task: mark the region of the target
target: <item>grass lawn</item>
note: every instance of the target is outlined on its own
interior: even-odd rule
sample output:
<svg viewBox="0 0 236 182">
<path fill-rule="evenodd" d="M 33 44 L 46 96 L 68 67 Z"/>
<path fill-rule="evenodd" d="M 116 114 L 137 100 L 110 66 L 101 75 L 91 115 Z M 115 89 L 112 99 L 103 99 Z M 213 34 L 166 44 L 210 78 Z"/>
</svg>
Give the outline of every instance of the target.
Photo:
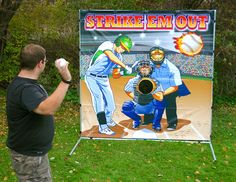
<svg viewBox="0 0 236 182">
<path fill-rule="evenodd" d="M 212 142 L 217 158 L 217 162 L 212 162 L 212 155 L 208 144 L 194 144 L 179 142 L 134 141 L 130 141 L 124 140 L 120 141 L 104 140 L 82 140 L 79 146 L 70 158 L 68 155 L 79 137 L 79 113 L 78 105 L 65 102 L 55 116 L 56 118 L 56 130 L 53 149 L 49 153 L 50 162 L 52 170 L 54 181 L 58 182 L 97 181 L 125 181 L 156 181 L 160 181 L 181 182 L 186 181 L 203 182 L 207 181 L 216 182 L 234 182 L 236 178 L 235 168 L 236 170 L 236 127 L 235 123 L 236 113 L 236 107 L 228 107 L 218 106 L 213 109 L 213 123 Z M 5 105 L 4 92 L 1 92 L 0 101 L 0 165 L 0 181 L 16 181 L 15 174 L 11 167 L 9 155 L 5 143 L 7 130 L 5 112 Z"/>
</svg>

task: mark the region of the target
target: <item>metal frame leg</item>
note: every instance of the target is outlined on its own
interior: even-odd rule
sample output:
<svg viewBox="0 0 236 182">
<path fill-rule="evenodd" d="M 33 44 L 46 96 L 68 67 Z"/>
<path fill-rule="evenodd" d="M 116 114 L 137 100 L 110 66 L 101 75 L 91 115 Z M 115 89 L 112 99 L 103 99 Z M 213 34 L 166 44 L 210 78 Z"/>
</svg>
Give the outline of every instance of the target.
<svg viewBox="0 0 236 182">
<path fill-rule="evenodd" d="M 209 143 L 212 154 L 213 158 L 213 161 L 216 161 L 217 159 L 215 154 L 214 151 L 211 141 Z"/>
<path fill-rule="evenodd" d="M 80 142 L 82 138 L 80 137 L 77 142 L 74 146 L 70 153 L 69 152 L 69 156 L 71 156 Z"/>
</svg>

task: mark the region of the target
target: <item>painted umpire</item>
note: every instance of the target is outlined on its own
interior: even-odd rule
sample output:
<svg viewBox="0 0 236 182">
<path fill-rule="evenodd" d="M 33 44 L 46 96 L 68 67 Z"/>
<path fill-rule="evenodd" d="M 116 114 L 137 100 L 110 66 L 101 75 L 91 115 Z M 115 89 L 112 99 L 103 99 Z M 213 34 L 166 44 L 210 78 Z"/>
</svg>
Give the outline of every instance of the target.
<svg viewBox="0 0 236 182">
<path fill-rule="evenodd" d="M 163 101 L 162 103 L 158 102 L 155 101 L 157 106 L 156 108 L 158 111 L 157 120 L 161 120 L 164 110 L 165 108 L 166 110 L 166 115 L 168 124 L 167 129 L 168 131 L 172 131 L 176 129 L 178 121 L 177 114 L 177 110 L 176 97 L 179 96 L 185 96 L 191 93 L 189 91 L 186 86 L 182 81 L 179 69 L 165 57 L 165 51 L 163 48 L 159 47 L 152 47 L 149 52 L 150 58 L 152 62 L 155 66 L 151 75 L 151 77 L 156 79 L 159 81 L 163 88 Z"/>
</svg>

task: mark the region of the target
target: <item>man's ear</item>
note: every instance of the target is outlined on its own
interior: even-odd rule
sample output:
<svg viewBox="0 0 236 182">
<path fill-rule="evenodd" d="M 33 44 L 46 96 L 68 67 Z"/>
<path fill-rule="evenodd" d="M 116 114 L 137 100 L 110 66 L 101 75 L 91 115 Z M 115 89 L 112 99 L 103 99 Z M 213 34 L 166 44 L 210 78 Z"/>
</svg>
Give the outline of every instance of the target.
<svg viewBox="0 0 236 182">
<path fill-rule="evenodd" d="M 44 63 L 43 60 L 41 60 L 37 63 L 36 67 L 41 68 L 42 67 Z"/>
</svg>

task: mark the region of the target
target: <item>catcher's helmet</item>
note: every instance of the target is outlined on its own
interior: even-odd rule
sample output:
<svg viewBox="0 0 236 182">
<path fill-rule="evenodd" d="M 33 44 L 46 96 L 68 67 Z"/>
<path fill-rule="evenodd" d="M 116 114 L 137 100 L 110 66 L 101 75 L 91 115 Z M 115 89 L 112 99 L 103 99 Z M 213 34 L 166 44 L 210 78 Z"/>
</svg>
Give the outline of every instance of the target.
<svg viewBox="0 0 236 182">
<path fill-rule="evenodd" d="M 165 57 L 165 50 L 163 48 L 159 47 L 154 47 L 150 49 L 149 54 L 150 58 L 153 63 L 153 64 L 157 65 L 161 65 L 164 61 Z"/>
<path fill-rule="evenodd" d="M 136 69 L 137 73 L 142 77 L 148 77 L 152 74 L 153 68 L 150 62 L 151 61 L 146 60 L 142 60 L 138 62 Z M 151 70 L 147 73 L 146 71 L 146 73 L 142 73 L 140 69 L 143 67 L 149 67 L 150 69 Z"/>
<path fill-rule="evenodd" d="M 116 38 L 114 42 L 117 47 L 120 46 L 124 47 L 125 50 L 129 52 L 132 47 L 132 40 L 130 39 L 131 38 L 125 35 L 120 35 L 120 36 Z"/>
</svg>

